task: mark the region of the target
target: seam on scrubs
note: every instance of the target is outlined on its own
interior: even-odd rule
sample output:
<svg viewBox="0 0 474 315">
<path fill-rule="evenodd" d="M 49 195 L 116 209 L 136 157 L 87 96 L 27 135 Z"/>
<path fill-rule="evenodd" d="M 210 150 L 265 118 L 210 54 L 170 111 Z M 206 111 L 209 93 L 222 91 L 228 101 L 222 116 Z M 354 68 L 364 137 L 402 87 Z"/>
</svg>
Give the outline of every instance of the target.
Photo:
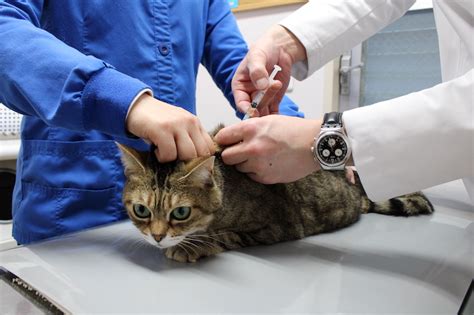
<svg viewBox="0 0 474 315">
<path fill-rule="evenodd" d="M 157 60 L 157 69 L 162 70 L 157 72 L 157 89 L 158 93 L 157 97 L 161 100 L 174 105 L 176 102 L 175 98 L 174 75 L 172 60 L 173 53 L 172 48 L 172 41 L 170 37 L 170 18 L 169 16 L 170 12 L 169 1 L 165 1 L 155 2 L 154 11 L 154 18 L 155 52 Z M 160 50 L 162 45 L 168 46 L 168 53 L 165 55 L 161 54 Z"/>
<path fill-rule="evenodd" d="M 85 10 L 86 5 L 83 5 L 82 8 L 83 12 L 82 13 L 83 20 L 82 18 L 82 52 L 87 55 L 91 54 L 87 48 L 87 43 L 88 29 L 86 26 L 86 22 L 87 16 Z"/>
<path fill-rule="evenodd" d="M 120 154 L 118 148 L 112 151 L 112 147 L 110 150 L 110 155 L 113 156 L 113 166 L 114 174 L 113 172 L 114 181 L 115 183 L 119 183 L 119 177 L 118 179 L 119 174 L 122 170 L 123 169 L 119 168 L 119 163 L 121 163 Z M 121 207 L 121 198 L 122 192 L 119 191 L 119 186 L 115 184 L 115 192 L 114 194 L 115 200 L 114 202 L 116 206 L 116 211 L 114 211 L 114 215 L 116 220 L 119 220 L 121 217 L 122 208 Z"/>
<path fill-rule="evenodd" d="M 105 159 L 110 157 L 110 151 L 104 150 L 110 148 L 115 145 L 113 140 L 94 140 L 74 141 L 30 140 L 25 140 L 25 145 L 23 145 L 25 158 L 30 158 L 32 154 L 38 154 L 52 156 L 67 156 L 71 157 L 96 156 Z M 75 147 L 79 150 L 70 150 Z M 100 149 L 93 146 L 98 146 L 101 145 Z M 59 145 L 52 145 L 56 142 Z M 88 148 L 84 146 L 92 146 Z"/>
<path fill-rule="evenodd" d="M 91 193 L 111 190 L 116 188 L 116 185 L 112 185 L 104 188 L 91 189 L 91 188 L 66 187 L 58 187 L 47 185 L 35 183 L 28 181 L 23 181 L 21 182 L 37 189 L 41 189 L 46 195 L 54 196 L 55 195 L 62 194 L 61 190 L 67 190 L 67 193 L 73 195 L 77 195 L 84 191 L 87 192 L 91 192 Z"/>
<path fill-rule="evenodd" d="M 88 85 L 90 85 L 94 83 L 96 79 L 98 74 L 108 68 L 106 66 L 104 62 L 104 68 L 102 68 L 90 74 L 90 76 L 84 80 L 85 85 L 84 85 L 83 89 L 80 94 L 81 94 L 82 115 L 82 128 L 83 130 L 87 130 L 85 124 L 86 121 L 89 121 L 89 114 L 87 108 L 90 108 L 90 104 L 89 107 L 84 100 L 84 91 Z"/>
<path fill-rule="evenodd" d="M 153 19 L 153 25 L 154 25 L 153 29 L 154 41 L 153 46 L 155 57 L 155 64 L 154 62 L 155 73 L 158 74 L 160 69 L 158 63 L 159 53 L 157 45 L 158 41 L 158 37 L 156 24 L 158 24 L 157 12 L 157 4 L 155 1 L 153 4 L 153 9 L 151 10 Z M 159 76 L 154 74 L 153 79 L 155 81 L 156 93 L 156 98 L 158 99 L 160 98 L 159 81 Z"/>
<path fill-rule="evenodd" d="M 57 192 L 53 195 L 56 195 L 56 198 L 53 199 L 55 204 L 55 211 L 54 215 L 55 221 L 55 228 L 57 235 L 59 234 L 63 234 L 64 230 L 62 227 L 64 226 L 62 216 L 61 218 L 60 211 L 61 213 L 60 205 L 63 203 L 61 202 L 64 198 L 64 194 L 65 196 L 64 189 L 63 191 Z"/>
</svg>

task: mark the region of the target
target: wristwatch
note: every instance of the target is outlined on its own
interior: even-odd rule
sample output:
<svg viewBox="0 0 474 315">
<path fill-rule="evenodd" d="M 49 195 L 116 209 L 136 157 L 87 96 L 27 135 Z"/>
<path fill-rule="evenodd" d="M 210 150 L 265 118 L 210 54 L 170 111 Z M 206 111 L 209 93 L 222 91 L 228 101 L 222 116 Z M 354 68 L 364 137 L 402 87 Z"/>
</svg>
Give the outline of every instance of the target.
<svg viewBox="0 0 474 315">
<path fill-rule="evenodd" d="M 320 132 L 318 136 L 314 138 L 314 143 L 311 149 L 315 161 L 320 163 L 322 169 L 327 170 L 344 170 L 345 166 L 351 155 L 351 147 L 344 129 L 342 119 L 342 113 L 337 112 L 325 113 Z"/>
</svg>

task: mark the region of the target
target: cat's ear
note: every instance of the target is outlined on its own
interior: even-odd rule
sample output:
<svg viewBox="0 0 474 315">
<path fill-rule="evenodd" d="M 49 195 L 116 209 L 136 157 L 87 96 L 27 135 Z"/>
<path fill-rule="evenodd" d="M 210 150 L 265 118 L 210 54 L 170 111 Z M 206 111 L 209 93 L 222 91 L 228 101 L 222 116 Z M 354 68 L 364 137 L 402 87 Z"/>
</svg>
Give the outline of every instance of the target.
<svg viewBox="0 0 474 315">
<path fill-rule="evenodd" d="M 117 142 L 116 143 L 122 154 L 121 155 L 121 159 L 124 166 L 126 172 L 128 173 L 145 172 L 145 161 L 144 157 L 139 152 L 132 148 L 121 144 Z"/>
<path fill-rule="evenodd" d="M 209 186 L 213 186 L 213 176 L 214 168 L 215 156 L 211 156 L 203 160 L 202 160 L 196 165 L 195 163 L 191 163 L 187 166 L 188 170 L 184 176 L 179 179 L 179 181 L 187 180 L 192 182 L 198 185 Z"/>
</svg>

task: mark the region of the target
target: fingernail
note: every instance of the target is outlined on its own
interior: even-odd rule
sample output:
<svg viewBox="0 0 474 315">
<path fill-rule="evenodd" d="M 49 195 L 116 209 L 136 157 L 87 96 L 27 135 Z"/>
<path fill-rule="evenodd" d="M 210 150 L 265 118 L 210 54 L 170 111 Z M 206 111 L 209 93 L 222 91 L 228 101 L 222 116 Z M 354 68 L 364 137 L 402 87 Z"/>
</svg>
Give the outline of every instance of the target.
<svg viewBox="0 0 474 315">
<path fill-rule="evenodd" d="M 256 81 L 256 88 L 260 90 L 262 90 L 266 88 L 268 84 L 268 80 L 265 78 L 261 78 Z"/>
</svg>

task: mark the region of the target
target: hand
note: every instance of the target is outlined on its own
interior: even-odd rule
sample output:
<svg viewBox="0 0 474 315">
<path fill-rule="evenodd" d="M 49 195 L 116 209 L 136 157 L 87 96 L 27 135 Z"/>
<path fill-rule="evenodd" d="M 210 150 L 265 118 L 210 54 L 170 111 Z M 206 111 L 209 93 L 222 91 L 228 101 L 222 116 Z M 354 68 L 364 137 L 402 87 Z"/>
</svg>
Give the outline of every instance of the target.
<svg viewBox="0 0 474 315">
<path fill-rule="evenodd" d="M 290 32 L 280 25 L 277 25 L 273 27 L 251 47 L 248 53 L 239 66 L 232 81 L 232 88 L 236 105 L 241 112 L 246 113 L 256 93 L 267 89 L 266 93 L 259 106 L 259 110 L 255 112 L 254 116 L 262 116 L 275 113 L 278 113 L 278 108 L 288 86 L 290 79 L 292 66 L 295 62 L 306 59 L 306 53 L 305 49 L 296 37 Z M 279 65 L 283 69 L 277 75 L 271 86 L 269 86 L 269 72 L 272 71 L 275 64 Z"/>
<path fill-rule="evenodd" d="M 158 100 L 147 94 L 143 94 L 137 101 L 130 111 L 126 124 L 128 131 L 136 136 L 153 143 L 157 147 L 155 154 L 160 162 L 169 162 L 177 159 L 182 160 L 188 160 L 200 156 L 209 156 L 215 152 L 215 146 L 210 136 L 204 129 L 196 116 L 179 107 L 174 106 Z"/>
<path fill-rule="evenodd" d="M 223 150 L 222 157 L 225 164 L 234 165 L 240 171 L 248 174 L 251 179 L 266 184 L 291 182 L 299 179 L 319 169 L 319 164 L 314 161 L 312 153 L 310 149 L 314 138 L 319 132 L 322 121 L 275 115 L 258 118 L 246 120 L 220 130 L 214 138 L 217 143 L 224 147 L 229 146 Z"/>
</svg>

